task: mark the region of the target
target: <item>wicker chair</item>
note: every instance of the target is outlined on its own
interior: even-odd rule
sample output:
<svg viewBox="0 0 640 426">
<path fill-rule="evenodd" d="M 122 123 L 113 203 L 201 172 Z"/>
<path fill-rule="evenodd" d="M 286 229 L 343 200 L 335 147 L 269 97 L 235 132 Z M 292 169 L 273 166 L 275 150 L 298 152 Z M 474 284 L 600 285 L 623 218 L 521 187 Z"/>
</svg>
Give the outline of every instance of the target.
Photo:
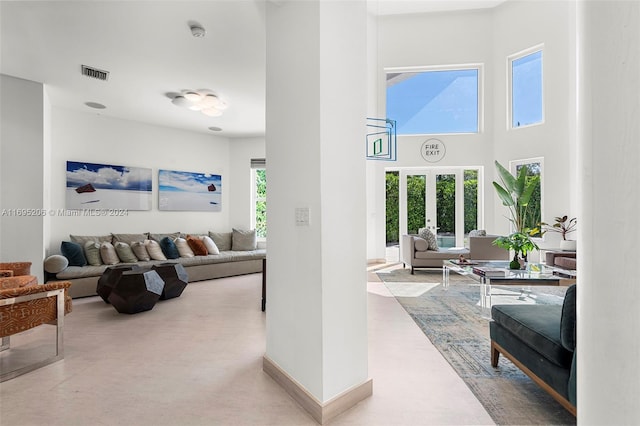
<svg viewBox="0 0 640 426">
<path fill-rule="evenodd" d="M 64 358 L 63 333 L 64 315 L 70 312 L 72 308 L 72 299 L 67 295 L 71 282 L 58 282 L 41 285 L 37 284 L 37 278 L 30 276 L 30 264 L 25 266 L 28 262 L 17 262 L 12 264 L 0 263 L 0 270 L 5 276 L 0 277 L 0 336 L 2 340 L 0 351 L 10 350 L 10 336 L 33 328 L 43 324 L 56 324 L 56 355 L 11 371 L 1 371 L 0 376 L 0 383 Z M 6 355 L 10 356 L 10 351 Z"/>
</svg>

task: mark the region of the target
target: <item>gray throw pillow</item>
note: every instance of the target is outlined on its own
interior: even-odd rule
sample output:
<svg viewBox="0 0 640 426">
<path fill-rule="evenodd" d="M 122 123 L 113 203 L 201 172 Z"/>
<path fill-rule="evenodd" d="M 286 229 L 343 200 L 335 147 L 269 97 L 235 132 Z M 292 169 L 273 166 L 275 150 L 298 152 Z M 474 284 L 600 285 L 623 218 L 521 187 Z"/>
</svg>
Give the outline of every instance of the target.
<svg viewBox="0 0 640 426">
<path fill-rule="evenodd" d="M 241 230 L 232 228 L 232 251 L 248 251 L 255 250 L 257 245 L 257 238 L 255 230 Z"/>
<path fill-rule="evenodd" d="M 139 261 L 133 252 L 129 244 L 122 242 L 116 242 L 114 246 L 118 257 L 122 262 L 127 263 L 135 263 Z"/>
<path fill-rule="evenodd" d="M 416 251 L 427 251 L 429 248 L 429 243 L 425 240 L 422 238 L 418 237 L 414 237 L 414 246 Z"/>
<path fill-rule="evenodd" d="M 116 251 L 114 247 L 111 243 L 107 242 L 102 242 L 100 248 L 100 252 L 102 260 L 104 264 L 111 265 L 118 264 L 120 261 Z"/>
<path fill-rule="evenodd" d="M 145 241 L 139 241 L 131 243 L 131 248 L 134 254 L 138 260 L 143 261 L 148 261 L 150 260 L 150 256 L 145 245 Z"/>
<path fill-rule="evenodd" d="M 419 233 L 419 237 L 427 241 L 429 245 L 429 250 L 439 250 L 439 249 L 436 237 L 429 229 L 425 228 L 420 228 Z"/>
<path fill-rule="evenodd" d="M 100 253 L 100 243 L 95 241 L 87 241 L 84 245 L 85 256 L 89 265 L 95 266 L 99 266 L 103 264 Z"/>
<path fill-rule="evenodd" d="M 162 260 L 166 261 L 167 259 L 163 252 L 158 242 L 154 240 L 146 240 L 144 243 L 148 253 L 151 259 L 156 260 Z"/>
<path fill-rule="evenodd" d="M 212 239 L 219 251 L 228 251 L 232 250 L 232 233 L 230 232 L 223 233 L 213 232 L 209 231 L 209 237 Z"/>
<path fill-rule="evenodd" d="M 49 273 L 56 274 L 66 269 L 69 263 L 67 258 L 61 255 L 52 255 L 45 259 L 44 266 L 44 270 Z"/>
</svg>

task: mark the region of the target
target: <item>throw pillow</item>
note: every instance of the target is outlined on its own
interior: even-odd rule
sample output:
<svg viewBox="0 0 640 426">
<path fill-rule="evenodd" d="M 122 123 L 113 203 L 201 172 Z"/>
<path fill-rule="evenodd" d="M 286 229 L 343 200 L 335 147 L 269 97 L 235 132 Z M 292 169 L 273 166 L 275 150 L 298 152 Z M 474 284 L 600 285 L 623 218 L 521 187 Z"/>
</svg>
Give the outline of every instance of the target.
<svg viewBox="0 0 640 426">
<path fill-rule="evenodd" d="M 232 251 L 248 251 L 255 250 L 257 246 L 257 238 L 255 230 L 240 230 L 232 227 Z"/>
<path fill-rule="evenodd" d="M 93 236 L 88 236 L 70 235 L 71 242 L 76 242 L 82 246 L 89 241 L 94 241 L 99 243 L 106 242 L 112 242 L 112 235 L 111 234 L 107 235 Z"/>
<path fill-rule="evenodd" d="M 178 251 L 180 257 L 190 258 L 195 256 L 194 252 L 192 250 L 187 242 L 184 238 L 178 238 L 175 240 L 175 244 Z"/>
<path fill-rule="evenodd" d="M 174 242 L 169 236 L 163 238 L 159 243 L 163 253 L 167 259 L 176 259 L 180 257 L 179 252 Z"/>
<path fill-rule="evenodd" d="M 145 245 L 145 241 L 136 241 L 131 244 L 131 248 L 134 254 L 138 260 L 143 261 L 148 261 L 150 260 L 150 256 Z"/>
<path fill-rule="evenodd" d="M 75 242 L 63 241 L 61 244 L 61 251 L 62 255 L 68 259 L 70 266 L 84 266 L 88 264 L 84 255 L 84 251 L 81 245 Z"/>
<path fill-rule="evenodd" d="M 162 251 L 162 250 L 158 242 L 154 240 L 145 240 L 144 244 L 151 259 L 156 260 L 168 260 Z"/>
<path fill-rule="evenodd" d="M 418 237 L 414 237 L 414 246 L 416 251 L 427 251 L 429 248 L 429 243 L 425 240 L 422 238 Z"/>
<path fill-rule="evenodd" d="M 120 260 L 125 263 L 136 263 L 138 260 L 131 248 L 129 244 L 120 241 L 116 242 L 114 246 L 117 254 Z"/>
<path fill-rule="evenodd" d="M 111 265 L 118 264 L 120 261 L 116 251 L 114 247 L 111 243 L 107 242 L 102 242 L 100 248 L 100 252 L 102 260 L 104 264 Z"/>
<path fill-rule="evenodd" d="M 64 270 L 69 264 L 68 259 L 61 255 L 52 255 L 45 259 L 44 266 L 44 270 L 49 273 L 56 274 Z"/>
<path fill-rule="evenodd" d="M 173 241 L 181 236 L 181 232 L 176 232 L 172 233 L 162 233 L 158 234 L 150 233 L 148 234 L 150 239 L 157 241 L 159 243 L 161 242 L 163 238 L 168 237 Z"/>
<path fill-rule="evenodd" d="M 439 250 L 439 249 L 436 237 L 429 229 L 425 228 L 420 228 L 419 233 L 419 237 L 422 238 L 428 242 L 429 246 L 429 250 Z"/>
<path fill-rule="evenodd" d="M 102 265 L 102 261 L 100 253 L 100 243 L 93 241 L 89 241 L 84 244 L 84 251 L 88 264 L 94 266 L 98 266 Z"/>
<path fill-rule="evenodd" d="M 230 251 L 232 248 L 232 233 L 228 232 L 224 233 L 209 232 L 209 236 L 213 241 L 217 247 L 219 251 Z"/>
<path fill-rule="evenodd" d="M 486 230 L 471 230 L 468 235 L 470 237 L 486 236 Z"/>
<path fill-rule="evenodd" d="M 212 255 L 216 255 L 220 254 L 219 249 L 216 245 L 214 241 L 208 236 L 202 236 L 201 238 L 207 250 L 208 254 Z"/>
<path fill-rule="evenodd" d="M 192 236 L 193 235 L 188 235 L 186 239 L 189 246 L 193 252 L 195 256 L 204 256 L 208 255 L 208 251 L 204 243 L 200 238 Z"/>
<path fill-rule="evenodd" d="M 141 234 L 112 234 L 113 238 L 112 244 L 114 244 L 117 242 L 122 242 L 127 243 L 130 247 L 135 242 L 144 242 L 149 236 L 145 233 Z"/>
</svg>

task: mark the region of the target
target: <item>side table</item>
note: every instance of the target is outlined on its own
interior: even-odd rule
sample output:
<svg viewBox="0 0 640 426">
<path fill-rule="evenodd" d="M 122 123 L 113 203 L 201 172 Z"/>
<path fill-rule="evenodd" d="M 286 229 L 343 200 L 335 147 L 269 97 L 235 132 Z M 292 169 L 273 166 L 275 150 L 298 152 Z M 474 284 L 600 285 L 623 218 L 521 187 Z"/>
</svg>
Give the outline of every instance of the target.
<svg viewBox="0 0 640 426">
<path fill-rule="evenodd" d="M 153 265 L 151 269 L 156 271 L 160 277 L 164 280 L 164 288 L 160 297 L 160 300 L 164 300 L 179 297 L 187 286 L 188 282 L 188 275 L 185 269 L 181 264 L 174 262 L 168 262 L 159 264 Z"/>
<path fill-rule="evenodd" d="M 109 303 L 108 299 L 111 293 L 113 288 L 118 282 L 123 272 L 134 270 L 139 270 L 141 266 L 134 264 L 129 264 L 125 265 L 120 265 L 108 267 L 99 279 L 97 284 L 96 293 L 103 299 L 105 303 Z"/>
<path fill-rule="evenodd" d="M 137 269 L 139 270 L 124 271 L 110 293 L 108 300 L 119 313 L 125 313 L 132 314 L 150 310 L 154 307 L 161 295 L 164 287 L 164 282 L 156 271 L 147 269 Z"/>
</svg>

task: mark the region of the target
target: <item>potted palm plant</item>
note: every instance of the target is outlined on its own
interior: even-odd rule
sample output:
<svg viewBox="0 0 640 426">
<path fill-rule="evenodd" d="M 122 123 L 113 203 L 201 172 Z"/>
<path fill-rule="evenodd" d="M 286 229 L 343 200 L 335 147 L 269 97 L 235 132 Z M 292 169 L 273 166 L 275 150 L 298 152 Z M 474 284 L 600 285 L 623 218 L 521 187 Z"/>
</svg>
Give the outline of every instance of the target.
<svg viewBox="0 0 640 426">
<path fill-rule="evenodd" d="M 510 215 L 509 219 L 513 226 L 514 232 L 508 236 L 504 237 L 500 237 L 494 241 L 494 244 L 506 249 L 514 251 L 514 257 L 509 266 L 514 269 L 520 269 L 519 255 L 526 261 L 527 253 L 538 248 L 537 244 L 533 241 L 531 237 L 539 233 L 539 228 L 528 228 L 525 223 L 529 202 L 539 182 L 539 176 L 534 176 L 527 180 L 527 171 L 525 167 L 521 168 L 517 176 L 514 176 L 497 161 L 494 162 L 497 170 L 500 182 L 493 181 L 493 185 L 503 205 L 508 208 Z"/>
</svg>

